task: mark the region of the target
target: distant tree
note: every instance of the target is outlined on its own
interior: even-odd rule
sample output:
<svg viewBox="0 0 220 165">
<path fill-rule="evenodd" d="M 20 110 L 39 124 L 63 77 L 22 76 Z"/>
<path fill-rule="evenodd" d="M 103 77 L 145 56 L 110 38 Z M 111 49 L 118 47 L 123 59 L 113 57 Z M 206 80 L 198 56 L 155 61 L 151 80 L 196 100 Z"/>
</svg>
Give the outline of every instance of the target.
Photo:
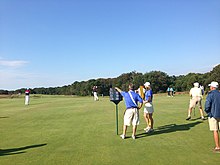
<svg viewBox="0 0 220 165">
<path fill-rule="evenodd" d="M 215 66 L 211 72 L 209 72 L 206 74 L 205 75 L 207 78 L 205 82 L 205 85 L 207 85 L 213 81 L 216 81 L 220 83 L 220 64 L 216 66 Z"/>
<path fill-rule="evenodd" d="M 148 73 L 146 73 L 142 76 L 144 76 L 145 83 L 147 81 L 151 83 L 152 89 L 154 92 L 155 93 L 161 92 L 165 92 L 167 88 L 170 84 L 170 80 L 168 75 L 166 73 L 159 71 L 152 71 Z"/>
<path fill-rule="evenodd" d="M 9 93 L 9 91 L 7 90 L 0 90 L 0 95 L 8 95 Z"/>
<path fill-rule="evenodd" d="M 144 80 L 143 75 L 144 74 L 140 73 L 134 71 L 133 73 L 132 71 L 132 82 L 134 85 L 137 90 L 141 84 L 142 86 L 144 84 Z"/>
<path fill-rule="evenodd" d="M 193 83 L 198 82 L 199 82 L 200 85 L 204 85 L 205 80 L 204 79 L 203 74 L 197 73 L 190 73 L 184 76 L 183 75 L 176 77 L 175 84 L 177 92 L 178 91 L 188 91 L 193 87 Z"/>
<path fill-rule="evenodd" d="M 31 94 L 39 94 L 62 95 L 73 95 L 84 96 L 91 95 L 93 86 L 98 86 L 98 93 L 106 96 L 109 95 L 109 90 L 110 86 L 118 86 L 123 90 L 127 90 L 129 83 L 133 83 L 136 89 L 141 85 L 148 81 L 152 84 L 152 88 L 155 93 L 162 92 L 166 92 L 167 86 L 172 86 L 175 90 L 180 92 L 183 91 L 189 91 L 192 86 L 194 82 L 198 82 L 205 87 L 206 91 L 208 91 L 207 85 L 212 81 L 216 81 L 220 83 L 220 64 L 213 68 L 213 70 L 209 72 L 204 74 L 194 73 L 190 73 L 186 75 L 174 76 L 169 76 L 165 73 L 160 71 L 155 71 L 147 72 L 144 74 L 133 71 L 129 73 L 124 73 L 119 76 L 115 78 L 109 78 L 105 79 L 101 78 L 97 79 L 91 79 L 87 81 L 80 81 L 82 82 L 75 81 L 73 84 L 60 87 L 53 87 L 45 88 L 43 87 L 31 89 Z M 0 94 L 24 93 L 25 88 L 21 88 L 14 91 L 0 90 Z"/>
</svg>

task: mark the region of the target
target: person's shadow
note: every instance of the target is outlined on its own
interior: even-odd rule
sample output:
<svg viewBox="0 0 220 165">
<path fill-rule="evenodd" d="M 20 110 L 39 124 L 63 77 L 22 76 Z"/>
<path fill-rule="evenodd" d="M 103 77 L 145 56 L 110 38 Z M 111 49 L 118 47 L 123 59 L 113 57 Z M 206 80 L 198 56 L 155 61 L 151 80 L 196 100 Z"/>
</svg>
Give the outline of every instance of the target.
<svg viewBox="0 0 220 165">
<path fill-rule="evenodd" d="M 0 149 L 0 156 L 12 155 L 26 153 L 25 149 L 26 150 L 32 148 L 41 147 L 47 145 L 46 143 L 42 144 L 39 144 L 27 146 L 16 148 L 4 149 Z"/>
<path fill-rule="evenodd" d="M 0 119 L 8 118 L 10 117 L 4 116 L 0 116 Z"/>
<path fill-rule="evenodd" d="M 179 124 L 181 125 L 175 124 L 170 124 L 162 126 L 161 126 L 156 129 L 151 133 L 145 133 L 137 134 L 137 137 L 135 138 L 140 138 L 148 136 L 153 136 L 161 134 L 175 132 L 180 131 L 184 131 L 189 130 L 193 127 L 194 127 L 199 124 L 203 122 L 199 121 L 197 121 L 197 122 L 185 124 Z"/>
</svg>

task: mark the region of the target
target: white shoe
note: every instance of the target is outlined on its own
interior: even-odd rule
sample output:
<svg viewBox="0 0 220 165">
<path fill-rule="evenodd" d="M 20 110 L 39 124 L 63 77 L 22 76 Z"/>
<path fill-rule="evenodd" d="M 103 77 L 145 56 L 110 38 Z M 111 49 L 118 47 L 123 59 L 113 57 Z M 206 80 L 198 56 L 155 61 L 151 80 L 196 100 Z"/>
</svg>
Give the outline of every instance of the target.
<svg viewBox="0 0 220 165">
<path fill-rule="evenodd" d="M 125 139 L 125 135 L 123 134 L 119 136 L 123 139 Z"/>
<path fill-rule="evenodd" d="M 144 131 L 146 131 L 150 129 L 150 127 L 146 127 L 145 129 L 144 127 Z"/>
<path fill-rule="evenodd" d="M 134 139 L 136 139 L 136 136 L 134 135 L 132 135 L 132 139 L 136 140 Z"/>
</svg>

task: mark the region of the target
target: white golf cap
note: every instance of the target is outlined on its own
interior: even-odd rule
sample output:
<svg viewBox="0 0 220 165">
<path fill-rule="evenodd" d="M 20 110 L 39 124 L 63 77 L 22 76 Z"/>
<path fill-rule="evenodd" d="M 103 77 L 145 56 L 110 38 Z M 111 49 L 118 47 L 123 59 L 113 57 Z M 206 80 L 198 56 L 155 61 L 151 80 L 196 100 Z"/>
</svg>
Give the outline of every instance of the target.
<svg viewBox="0 0 220 165">
<path fill-rule="evenodd" d="M 150 86 L 150 82 L 147 82 L 143 85 L 146 86 Z"/>
<path fill-rule="evenodd" d="M 212 83 L 207 86 L 211 86 L 215 88 L 218 88 L 218 82 L 212 81 L 214 82 L 210 82 Z"/>
<path fill-rule="evenodd" d="M 194 87 L 199 87 L 199 83 L 197 82 L 195 82 L 194 85 Z"/>
</svg>

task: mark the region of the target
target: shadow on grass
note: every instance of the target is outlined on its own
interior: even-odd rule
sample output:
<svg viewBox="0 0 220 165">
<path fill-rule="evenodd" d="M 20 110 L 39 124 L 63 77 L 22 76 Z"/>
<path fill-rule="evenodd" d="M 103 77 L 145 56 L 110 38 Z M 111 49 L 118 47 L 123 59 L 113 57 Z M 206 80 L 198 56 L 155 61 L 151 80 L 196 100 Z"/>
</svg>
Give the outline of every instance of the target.
<svg viewBox="0 0 220 165">
<path fill-rule="evenodd" d="M 148 136 L 153 136 L 162 134 L 173 133 L 171 132 L 185 131 L 189 130 L 193 127 L 194 127 L 199 124 L 203 122 L 200 121 L 198 121 L 193 123 L 183 124 L 178 125 L 176 124 L 172 124 L 161 126 L 154 130 L 154 132 L 150 133 L 145 133 L 137 134 L 137 137 L 135 138 L 142 138 Z"/>
<path fill-rule="evenodd" d="M 47 145 L 46 143 L 44 144 L 40 144 L 27 146 L 18 148 L 4 149 L 0 149 L 0 156 L 12 155 L 26 153 L 26 151 L 23 151 L 31 148 L 41 147 Z"/>
<path fill-rule="evenodd" d="M 188 121 L 192 121 L 201 120 L 201 117 L 197 117 L 199 118 L 192 118 Z M 207 117 L 205 117 L 204 120 L 207 120 Z"/>
<path fill-rule="evenodd" d="M 5 116 L 0 116 L 0 119 L 6 118 L 10 118 L 9 117 Z"/>
</svg>

